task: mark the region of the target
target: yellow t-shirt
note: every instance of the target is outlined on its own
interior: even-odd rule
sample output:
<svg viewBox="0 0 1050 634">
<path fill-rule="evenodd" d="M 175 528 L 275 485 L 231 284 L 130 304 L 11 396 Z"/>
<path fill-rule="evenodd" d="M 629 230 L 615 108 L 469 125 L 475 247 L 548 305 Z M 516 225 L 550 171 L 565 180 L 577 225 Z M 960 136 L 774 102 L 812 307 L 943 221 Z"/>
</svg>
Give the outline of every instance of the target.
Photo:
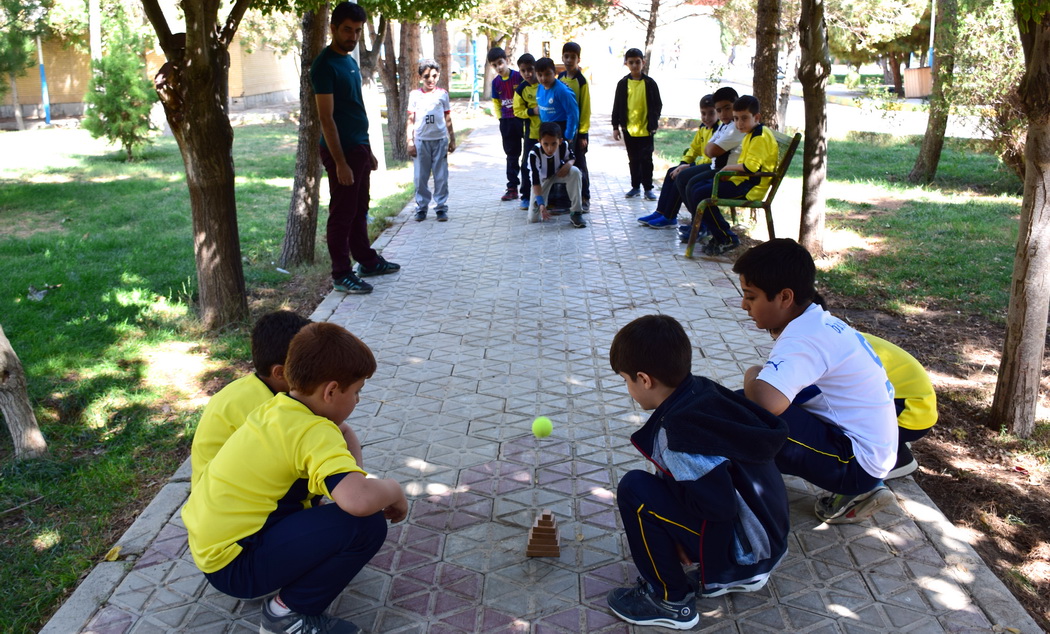
<svg viewBox="0 0 1050 634">
<path fill-rule="evenodd" d="M 771 130 L 764 126 L 757 127 L 746 135 L 741 145 L 741 151 L 738 161 L 749 171 L 739 176 L 733 176 L 729 180 L 737 185 L 750 178 L 750 174 L 762 172 L 774 172 L 777 167 L 779 156 L 779 145 Z M 747 201 L 761 200 L 770 187 L 772 177 L 762 177 L 758 185 L 749 190 L 746 196 Z"/>
<path fill-rule="evenodd" d="M 245 421 L 249 413 L 257 407 L 273 398 L 274 392 L 254 373 L 231 382 L 210 399 L 203 412 L 193 438 L 191 452 L 191 488 L 196 484 L 204 468 L 215 456 L 228 439 Z"/>
<path fill-rule="evenodd" d="M 718 124 L 712 127 L 708 127 L 702 124 L 700 125 L 691 142 L 689 147 L 684 153 L 681 159 L 681 163 L 687 163 L 691 165 L 696 165 L 711 164 L 711 159 L 704 154 L 704 149 L 709 142 Z"/>
<path fill-rule="evenodd" d="M 576 97 L 579 110 L 578 134 L 588 134 L 591 115 L 590 88 L 589 83 L 583 75 L 582 71 L 578 71 L 575 77 L 570 78 L 565 70 L 559 74 L 558 79 L 564 83 L 572 90 Z"/>
<path fill-rule="evenodd" d="M 935 393 L 930 379 L 925 369 L 914 357 L 899 347 L 883 339 L 867 333 L 862 333 L 882 362 L 888 378 L 894 388 L 895 399 L 905 399 L 905 408 L 898 417 L 898 425 L 903 428 L 913 430 L 923 430 L 932 427 L 938 419 Z"/>
<path fill-rule="evenodd" d="M 633 137 L 644 137 L 649 136 L 646 90 L 645 80 L 635 80 L 627 78 L 627 121 L 626 132 Z"/>
<path fill-rule="evenodd" d="M 364 473 L 348 450 L 343 435 L 335 423 L 313 413 L 303 404 L 284 393 L 280 393 L 252 412 L 243 426 L 234 433 L 202 473 L 182 511 L 182 517 L 188 532 L 190 550 L 198 568 L 206 573 L 216 572 L 230 563 L 242 550 L 239 541 L 260 531 L 272 515 L 284 516 L 308 507 L 305 494 L 332 496 L 325 481 L 330 476 L 354 472 Z"/>
</svg>

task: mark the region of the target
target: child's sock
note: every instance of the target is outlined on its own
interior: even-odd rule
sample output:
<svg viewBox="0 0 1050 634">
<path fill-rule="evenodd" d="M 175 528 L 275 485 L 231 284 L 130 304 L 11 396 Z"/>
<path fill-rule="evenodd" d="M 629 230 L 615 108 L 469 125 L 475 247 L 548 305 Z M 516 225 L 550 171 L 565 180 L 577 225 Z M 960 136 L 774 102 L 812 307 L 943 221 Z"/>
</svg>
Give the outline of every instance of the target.
<svg viewBox="0 0 1050 634">
<path fill-rule="evenodd" d="M 291 613 L 291 609 L 286 606 L 280 601 L 279 596 L 275 596 L 270 600 L 269 607 L 271 613 L 277 617 L 284 617 Z"/>
</svg>

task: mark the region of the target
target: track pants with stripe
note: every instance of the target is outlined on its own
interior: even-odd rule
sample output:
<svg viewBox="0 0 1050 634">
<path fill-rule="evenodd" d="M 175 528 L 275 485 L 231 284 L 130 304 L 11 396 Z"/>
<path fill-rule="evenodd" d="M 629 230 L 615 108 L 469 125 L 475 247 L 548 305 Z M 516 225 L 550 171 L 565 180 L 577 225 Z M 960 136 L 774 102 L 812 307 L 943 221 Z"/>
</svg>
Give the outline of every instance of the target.
<svg viewBox="0 0 1050 634">
<path fill-rule="evenodd" d="M 870 491 L 878 485 L 881 479 L 868 474 L 855 459 L 852 441 L 841 428 L 817 418 L 803 408 L 792 404 L 780 415 L 789 425 L 789 438 L 775 458 L 775 463 L 781 473 L 798 476 L 832 493 L 848 495 L 856 495 Z"/>
</svg>

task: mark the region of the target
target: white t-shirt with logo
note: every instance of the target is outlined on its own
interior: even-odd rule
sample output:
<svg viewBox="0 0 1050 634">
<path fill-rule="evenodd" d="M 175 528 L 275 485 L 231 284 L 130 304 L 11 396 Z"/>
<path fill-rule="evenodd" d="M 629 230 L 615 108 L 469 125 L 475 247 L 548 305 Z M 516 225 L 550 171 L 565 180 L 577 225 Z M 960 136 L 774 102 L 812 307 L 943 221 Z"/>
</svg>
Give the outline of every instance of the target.
<svg viewBox="0 0 1050 634">
<path fill-rule="evenodd" d="M 712 169 L 716 170 L 727 165 L 739 164 L 739 157 L 742 151 L 742 143 L 747 133 L 739 131 L 734 122 L 720 124 L 712 134 L 709 143 L 714 143 L 724 150 L 726 154 L 713 159 L 711 165 Z"/>
<path fill-rule="evenodd" d="M 893 469 L 896 460 L 898 433 L 893 388 L 878 357 L 861 334 L 816 304 L 811 304 L 803 313 L 788 324 L 777 339 L 766 363 L 758 377 L 792 400 L 805 388 L 815 385 L 821 392 L 800 406 L 821 420 L 836 425 L 851 439 L 858 464 L 870 475 L 881 478 Z"/>
<path fill-rule="evenodd" d="M 442 140 L 448 137 L 447 129 L 445 123 L 445 114 L 450 111 L 450 104 L 448 92 L 438 86 L 426 93 L 421 89 L 414 90 L 410 93 L 407 111 L 415 114 L 414 137 L 416 141 Z"/>
</svg>

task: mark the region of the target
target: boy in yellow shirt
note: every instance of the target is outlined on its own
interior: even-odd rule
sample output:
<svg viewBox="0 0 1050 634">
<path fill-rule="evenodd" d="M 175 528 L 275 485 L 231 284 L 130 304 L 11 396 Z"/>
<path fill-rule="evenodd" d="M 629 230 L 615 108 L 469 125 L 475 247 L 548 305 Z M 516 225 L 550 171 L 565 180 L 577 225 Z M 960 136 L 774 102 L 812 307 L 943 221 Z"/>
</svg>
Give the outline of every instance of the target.
<svg viewBox="0 0 1050 634">
<path fill-rule="evenodd" d="M 519 57 L 517 61 L 518 69 L 523 81 L 516 87 L 513 102 L 513 108 L 515 116 L 523 121 L 523 144 L 524 149 L 521 164 L 522 191 L 529 192 L 523 196 L 520 203 L 521 210 L 527 210 L 529 206 L 532 187 L 528 165 L 528 158 L 532 149 L 539 141 L 539 133 L 540 121 L 536 95 L 538 86 L 535 70 L 536 61 L 533 55 L 526 53 Z"/>
<path fill-rule="evenodd" d="M 563 45 L 562 58 L 565 70 L 560 73 L 557 78 L 571 89 L 575 95 L 579 109 L 579 121 L 573 149 L 576 160 L 575 166 L 580 169 L 583 179 L 582 183 L 583 213 L 589 212 L 590 201 L 589 174 L 586 158 L 589 140 L 589 128 L 591 115 L 590 86 L 580 67 L 580 59 L 582 48 L 578 43 L 568 42 Z"/>
<path fill-rule="evenodd" d="M 613 138 L 618 142 L 622 137 L 628 154 L 632 188 L 624 195 L 629 199 L 639 196 L 641 187 L 645 189 L 645 200 L 657 200 L 653 187 L 653 163 L 654 139 L 662 109 L 662 101 L 657 83 L 642 72 L 644 54 L 640 49 L 632 48 L 626 51 L 624 61 L 630 73 L 619 81 L 615 90 L 612 114 Z"/>
</svg>

